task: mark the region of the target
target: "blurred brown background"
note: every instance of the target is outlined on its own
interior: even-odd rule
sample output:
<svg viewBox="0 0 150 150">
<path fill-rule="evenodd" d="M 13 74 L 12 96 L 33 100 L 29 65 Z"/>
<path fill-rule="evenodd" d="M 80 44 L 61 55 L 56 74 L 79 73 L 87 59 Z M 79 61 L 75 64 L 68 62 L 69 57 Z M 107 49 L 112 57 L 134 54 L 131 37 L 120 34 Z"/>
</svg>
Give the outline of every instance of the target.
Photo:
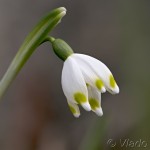
<svg viewBox="0 0 150 150">
<path fill-rule="evenodd" d="M 40 19 L 44 15 L 51 10 L 57 7 L 63 6 L 67 8 L 67 14 L 51 34 L 52 36 L 61 38 L 69 43 L 75 52 L 87 54 L 97 58 L 104 62 L 112 71 L 121 90 L 119 95 L 113 96 L 108 93 L 102 95 L 102 107 L 104 112 L 104 116 L 100 118 L 91 112 L 81 111 L 81 118 L 75 119 L 71 114 L 61 88 L 61 74 L 63 62 L 57 58 L 53 52 L 50 44 L 46 43 L 39 47 L 24 67 L 3 98 L 0 107 L 0 150 L 85 150 L 130 149 L 129 143 L 126 147 L 121 147 L 120 140 L 128 139 L 134 142 L 141 140 L 147 143 L 144 149 L 149 150 L 150 148 L 150 68 L 150 1 L 146 0 L 115 0 L 111 1 L 97 0 L 90 1 L 82 0 L 83 1 L 76 0 L 72 1 L 66 0 L 10 0 L 0 0 L 0 77 L 2 77 L 6 70 L 26 36 Z M 138 147 L 135 146 L 131 149 L 143 149 L 143 145 Z M 114 142 L 116 142 L 116 146 L 113 147 Z M 114 140 L 109 143 L 110 139 Z"/>
</svg>

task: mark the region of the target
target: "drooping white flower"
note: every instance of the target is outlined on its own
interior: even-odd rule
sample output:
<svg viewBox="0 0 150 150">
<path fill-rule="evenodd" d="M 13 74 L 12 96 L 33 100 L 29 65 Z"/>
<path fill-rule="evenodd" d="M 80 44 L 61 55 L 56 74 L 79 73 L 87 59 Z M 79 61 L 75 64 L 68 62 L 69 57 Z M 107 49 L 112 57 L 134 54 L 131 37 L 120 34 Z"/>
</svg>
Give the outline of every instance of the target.
<svg viewBox="0 0 150 150">
<path fill-rule="evenodd" d="M 110 92 L 111 94 L 115 94 L 119 93 L 119 88 L 115 81 L 113 76 L 112 74 L 106 65 L 100 61 L 90 56 L 82 54 L 73 53 L 65 60 L 62 72 L 62 80 L 61 78 L 62 84 L 62 88 L 65 95 L 66 96 L 69 107 L 75 117 L 79 117 L 80 115 L 80 111 L 78 105 L 78 104 L 82 106 L 85 110 L 89 111 L 91 110 L 97 114 L 97 115 L 102 116 L 103 112 L 101 106 L 101 93 L 105 92 L 106 90 Z"/>
</svg>

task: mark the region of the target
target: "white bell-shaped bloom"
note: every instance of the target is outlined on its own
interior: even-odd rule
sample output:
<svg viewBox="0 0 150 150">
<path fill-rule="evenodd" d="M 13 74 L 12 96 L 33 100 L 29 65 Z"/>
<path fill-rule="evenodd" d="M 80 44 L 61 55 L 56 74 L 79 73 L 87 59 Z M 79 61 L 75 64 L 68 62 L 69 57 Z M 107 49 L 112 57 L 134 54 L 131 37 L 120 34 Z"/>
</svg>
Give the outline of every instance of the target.
<svg viewBox="0 0 150 150">
<path fill-rule="evenodd" d="M 101 106 L 101 93 L 105 92 L 106 90 L 113 94 L 115 94 L 119 93 L 119 88 L 115 81 L 113 76 L 107 66 L 100 61 L 90 56 L 82 54 L 73 53 L 72 55 L 71 55 L 65 60 L 62 72 L 62 88 L 65 95 L 67 99 L 70 109 L 75 117 L 79 117 L 80 115 L 78 104 L 82 106 L 85 110 L 89 111 L 91 110 L 97 114 L 98 116 L 102 116 L 103 112 Z"/>
</svg>

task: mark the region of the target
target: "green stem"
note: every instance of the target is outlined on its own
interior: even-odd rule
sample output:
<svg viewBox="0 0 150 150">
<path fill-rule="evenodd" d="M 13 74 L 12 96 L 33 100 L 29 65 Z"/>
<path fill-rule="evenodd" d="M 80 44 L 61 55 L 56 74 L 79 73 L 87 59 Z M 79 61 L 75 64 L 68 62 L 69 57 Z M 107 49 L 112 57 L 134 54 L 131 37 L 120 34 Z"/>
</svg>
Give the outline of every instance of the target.
<svg viewBox="0 0 150 150">
<path fill-rule="evenodd" d="M 98 118 L 97 118 L 92 121 L 91 120 L 91 125 L 89 127 L 87 131 L 87 133 L 84 138 L 79 147 L 79 150 L 103 150 L 104 148 L 104 139 L 106 131 L 108 127 L 108 124 L 107 119 L 108 118 L 104 117 L 100 119 Z"/>
<path fill-rule="evenodd" d="M 45 37 L 45 39 L 40 43 L 42 44 L 48 41 L 52 44 L 54 40 L 55 42 L 55 38 L 50 36 L 49 36 Z"/>
<path fill-rule="evenodd" d="M 46 37 L 44 42 L 48 41 L 52 43 L 54 43 L 52 42 L 56 39 L 54 37 L 48 36 Z"/>
<path fill-rule="evenodd" d="M 45 40 L 47 37 L 50 31 L 59 23 L 62 18 L 66 13 L 66 9 L 62 7 L 61 7 L 52 11 L 39 22 L 32 31 L 27 37 L 19 50 L 13 60 L 0 82 L 0 97 L 1 99 L 9 86 L 15 78 L 21 69 L 27 61 L 31 55 L 40 44 L 48 40 Z M 52 41 L 52 38 L 51 39 Z"/>
</svg>

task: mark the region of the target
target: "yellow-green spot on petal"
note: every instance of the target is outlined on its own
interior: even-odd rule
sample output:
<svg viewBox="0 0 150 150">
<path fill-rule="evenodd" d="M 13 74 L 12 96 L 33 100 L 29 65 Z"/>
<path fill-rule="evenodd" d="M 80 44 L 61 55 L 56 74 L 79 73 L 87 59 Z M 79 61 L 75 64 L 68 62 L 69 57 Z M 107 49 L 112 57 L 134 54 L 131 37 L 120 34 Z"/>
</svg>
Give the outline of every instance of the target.
<svg viewBox="0 0 150 150">
<path fill-rule="evenodd" d="M 90 105 L 93 111 L 94 110 L 95 110 L 100 107 L 100 103 L 98 102 L 99 101 L 93 98 L 90 98 L 89 101 Z"/>
<path fill-rule="evenodd" d="M 77 103 L 80 104 L 87 102 L 87 98 L 86 97 L 83 93 L 79 92 L 78 92 L 74 94 L 74 98 Z"/>
<path fill-rule="evenodd" d="M 89 87 L 89 85 L 90 84 L 86 83 L 86 86 Z"/>
<path fill-rule="evenodd" d="M 109 78 L 110 82 L 110 85 L 113 89 L 115 87 L 116 83 L 114 78 L 111 74 Z"/>
<path fill-rule="evenodd" d="M 69 104 L 70 111 L 74 114 L 76 114 L 77 113 L 74 107 L 70 105 Z"/>
<path fill-rule="evenodd" d="M 98 79 L 97 79 L 95 83 L 96 86 L 100 91 L 104 85 L 102 80 Z"/>
</svg>

